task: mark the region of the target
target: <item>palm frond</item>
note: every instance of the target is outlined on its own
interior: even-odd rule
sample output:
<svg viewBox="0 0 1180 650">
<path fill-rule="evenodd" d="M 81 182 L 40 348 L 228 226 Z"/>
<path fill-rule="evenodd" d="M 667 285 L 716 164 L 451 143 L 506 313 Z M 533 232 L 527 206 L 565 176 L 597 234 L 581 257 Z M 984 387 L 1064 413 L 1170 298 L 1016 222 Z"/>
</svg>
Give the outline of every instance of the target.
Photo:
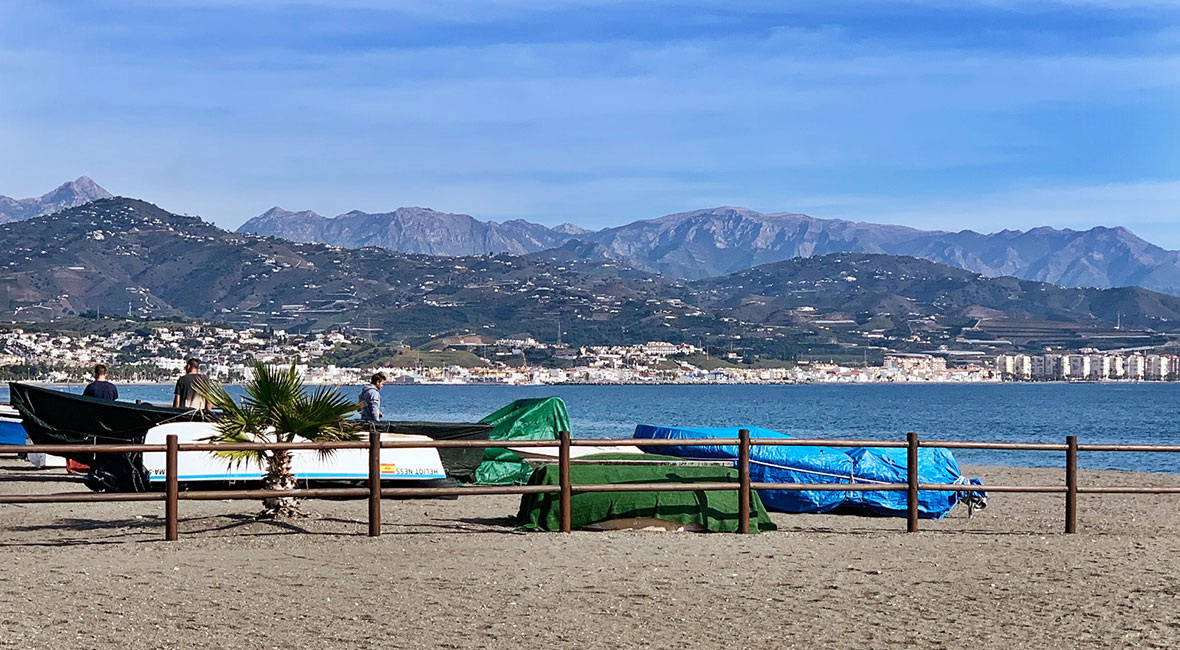
<svg viewBox="0 0 1180 650">
<path fill-rule="evenodd" d="M 355 440 L 359 438 L 356 433 L 345 428 L 345 419 L 356 411 L 356 405 L 354 401 L 346 397 L 334 388 L 321 386 L 316 388 L 309 394 L 302 394 L 296 405 L 300 421 L 298 428 L 292 428 L 291 433 L 295 436 L 310 440 Z"/>
<path fill-rule="evenodd" d="M 204 440 L 215 443 L 265 442 L 267 428 L 263 415 L 258 409 L 236 403 L 223 386 L 211 381 L 198 383 L 196 391 L 222 412 L 215 425 L 216 433 Z M 245 451 L 227 450 L 211 452 L 216 456 L 227 459 L 230 468 L 235 469 L 248 460 L 255 460 L 261 465 L 266 461 L 266 451 Z"/>
<path fill-rule="evenodd" d="M 216 424 L 217 433 L 207 439 L 213 442 L 288 442 L 300 439 L 311 441 L 346 441 L 359 439 L 359 435 L 347 427 L 346 418 L 357 410 L 355 403 L 334 388 L 318 387 L 308 393 L 293 361 L 288 367 L 269 366 L 260 362 L 254 362 L 252 378 L 244 385 L 246 394 L 238 404 L 218 383 L 203 383 L 197 388 L 200 394 L 222 413 Z M 214 451 L 215 456 L 227 459 L 233 468 L 251 459 L 264 466 L 270 456 L 265 451 Z M 334 450 L 322 450 L 321 455 L 330 456 Z"/>
<path fill-rule="evenodd" d="M 286 369 L 256 361 L 254 365 L 252 379 L 245 385 L 246 393 L 244 400 L 245 405 L 264 411 L 267 420 L 273 423 L 279 421 L 283 416 L 303 395 L 302 379 L 296 370 L 296 366 L 294 360 Z"/>
</svg>

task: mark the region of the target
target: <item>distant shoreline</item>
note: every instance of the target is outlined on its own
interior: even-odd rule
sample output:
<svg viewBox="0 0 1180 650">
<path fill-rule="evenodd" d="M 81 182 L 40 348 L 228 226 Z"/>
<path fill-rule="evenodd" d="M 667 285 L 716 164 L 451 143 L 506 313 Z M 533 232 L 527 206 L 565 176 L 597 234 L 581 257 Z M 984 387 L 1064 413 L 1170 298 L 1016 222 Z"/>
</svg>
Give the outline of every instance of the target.
<svg viewBox="0 0 1180 650">
<path fill-rule="evenodd" d="M 471 382 L 461 383 L 424 382 L 412 383 L 386 383 L 383 388 L 422 387 L 487 387 L 491 386 L 517 388 L 591 386 L 666 386 L 684 387 L 701 386 L 869 386 L 917 386 L 930 385 L 949 386 L 953 385 L 974 386 L 1021 385 L 1158 385 L 1180 384 L 1180 381 L 1114 380 L 1096 381 L 1064 381 L 1060 380 L 1046 381 L 933 381 L 863 382 L 820 381 L 798 382 L 597 382 L 560 382 L 537 384 L 480 383 Z M 15 382 L 56 388 L 85 386 L 88 382 L 54 382 L 7 380 L 1 383 Z M 117 386 L 138 387 L 173 386 L 175 381 L 157 382 L 124 382 L 111 380 Z M 362 386 L 365 382 L 359 379 L 353 383 L 305 382 L 307 386 Z M 233 382 L 224 385 L 241 387 L 242 383 Z"/>
</svg>

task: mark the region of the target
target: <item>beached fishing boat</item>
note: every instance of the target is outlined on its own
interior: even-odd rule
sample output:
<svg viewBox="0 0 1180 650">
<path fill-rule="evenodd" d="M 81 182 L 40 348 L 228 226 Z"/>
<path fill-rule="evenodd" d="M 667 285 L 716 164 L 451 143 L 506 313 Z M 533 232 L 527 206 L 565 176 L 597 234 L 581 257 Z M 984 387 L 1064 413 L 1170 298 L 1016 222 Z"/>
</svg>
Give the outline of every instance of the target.
<svg viewBox="0 0 1180 650">
<path fill-rule="evenodd" d="M 143 442 L 150 428 L 168 422 L 209 420 L 213 417 L 209 412 L 93 398 L 28 384 L 10 382 L 11 405 L 20 413 L 23 427 L 33 444 L 138 444 Z M 66 453 L 68 459 L 94 467 L 101 465 L 102 455 L 89 452 Z"/>
<path fill-rule="evenodd" d="M 906 449 L 869 447 L 845 448 L 814 446 L 776 446 L 754 445 L 750 452 L 750 475 L 752 481 L 809 484 L 858 484 L 907 483 Z M 792 513 L 856 512 L 888 516 L 906 516 L 906 493 L 891 491 L 788 490 L 762 490 L 761 496 L 768 509 Z M 643 446 L 642 439 L 736 439 L 740 427 L 675 427 L 638 425 L 633 436 L 641 449 L 683 458 L 737 460 L 738 448 L 731 445 Z M 964 478 L 950 450 L 938 448 L 921 448 L 918 454 L 919 481 L 923 483 L 983 485 L 979 480 Z M 986 505 L 986 496 L 982 489 L 971 493 L 920 490 L 918 511 L 921 518 L 938 519 L 944 517 L 962 500 L 975 509 Z M 750 438 L 791 438 L 788 434 L 749 425 Z"/>
<path fill-rule="evenodd" d="M 327 455 L 315 450 L 292 450 L 292 471 L 297 481 L 353 481 L 368 480 L 368 449 L 342 449 Z M 191 451 L 178 453 L 178 481 L 186 483 L 244 482 L 260 482 L 265 472 L 253 458 L 235 464 L 210 452 Z M 433 448 L 400 448 L 381 450 L 380 472 L 382 481 L 427 481 L 447 478 L 447 472 L 437 450 Z M 181 443 L 206 441 L 216 433 L 216 424 L 203 422 L 180 422 L 160 425 L 149 430 L 145 442 L 149 444 L 165 444 L 168 435 L 176 435 Z M 165 454 L 161 452 L 143 453 L 143 462 L 151 485 L 162 485 L 165 480 Z M 391 433 L 381 433 L 382 440 L 431 440 L 429 436 Z"/>
<path fill-rule="evenodd" d="M 213 434 L 217 413 L 144 404 L 102 400 L 26 384 L 10 383 L 12 403 L 21 416 L 30 439 L 36 444 L 140 444 L 146 442 L 152 430 L 152 441 L 163 443 L 168 430 L 190 441 Z M 383 450 L 383 463 L 396 468 L 389 473 L 392 480 L 414 477 L 421 479 L 448 478 L 471 483 L 483 458 L 483 449 L 428 449 L 422 450 Z M 125 492 L 146 490 L 154 479 L 140 454 L 101 454 L 83 452 L 66 454 L 67 458 L 92 467 L 86 484 L 94 490 Z M 412 435 L 424 439 L 453 440 L 460 439 L 485 440 L 493 426 L 484 423 L 384 421 L 363 423 L 358 420 L 350 424 L 362 436 L 374 431 L 384 436 Z M 353 475 L 352 462 L 347 460 L 341 468 L 327 469 L 307 459 L 305 466 L 309 474 L 324 473 L 323 480 L 345 480 L 326 476 Z M 226 474 L 224 463 L 218 471 L 205 472 L 211 475 Z M 354 454 L 341 449 L 341 458 L 350 459 Z M 230 480 L 221 475 L 207 480 Z M 391 453 L 389 463 L 384 463 L 386 451 Z M 362 476 L 368 476 L 366 459 Z M 210 453 L 203 456 L 216 460 Z M 192 476 L 202 475 L 194 470 Z M 400 465 L 405 471 L 395 470 Z"/>
<path fill-rule="evenodd" d="M 165 422 L 208 419 L 209 414 L 205 412 L 143 404 L 103 400 L 18 382 L 9 382 L 11 406 L 20 413 L 22 425 L 33 444 L 141 444 L 149 428 Z M 137 455 L 84 452 L 63 453 L 64 459 L 89 467 L 86 485 L 95 491 L 139 491 L 146 488 L 146 480 Z M 43 461 L 43 466 L 58 466 L 57 456 L 30 455 L 30 460 L 36 464 L 39 456 Z"/>
</svg>

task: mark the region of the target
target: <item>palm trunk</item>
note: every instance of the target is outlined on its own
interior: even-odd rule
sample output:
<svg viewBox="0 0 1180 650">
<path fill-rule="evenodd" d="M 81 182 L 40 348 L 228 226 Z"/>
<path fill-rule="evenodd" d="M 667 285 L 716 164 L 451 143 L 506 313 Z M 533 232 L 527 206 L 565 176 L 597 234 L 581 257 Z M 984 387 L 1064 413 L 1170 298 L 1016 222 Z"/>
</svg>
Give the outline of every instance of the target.
<svg viewBox="0 0 1180 650">
<path fill-rule="evenodd" d="M 264 481 L 264 488 L 270 490 L 291 490 L 297 487 L 292 470 L 292 460 L 290 450 L 275 450 L 267 459 L 267 471 Z M 298 501 L 295 497 L 268 497 L 263 500 L 264 511 L 259 516 L 266 518 L 284 518 L 305 516 L 299 508 Z"/>
</svg>

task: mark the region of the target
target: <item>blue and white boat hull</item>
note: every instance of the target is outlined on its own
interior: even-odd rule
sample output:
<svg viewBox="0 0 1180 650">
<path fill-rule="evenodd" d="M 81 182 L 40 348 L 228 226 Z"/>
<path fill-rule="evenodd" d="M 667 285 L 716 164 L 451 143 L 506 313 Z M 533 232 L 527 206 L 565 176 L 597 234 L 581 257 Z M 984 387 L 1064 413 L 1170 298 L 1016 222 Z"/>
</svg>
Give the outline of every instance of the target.
<svg viewBox="0 0 1180 650">
<path fill-rule="evenodd" d="M 368 449 L 344 449 L 326 455 L 314 450 L 293 450 L 292 455 L 292 469 L 297 480 L 338 481 L 368 480 Z M 253 459 L 232 466 L 228 460 L 207 452 L 193 452 L 178 453 L 178 480 L 182 482 L 239 482 L 260 481 L 264 475 L 263 468 Z M 382 449 L 380 468 L 382 480 L 428 480 L 446 478 L 445 469 L 435 448 L 414 448 Z M 203 442 L 216 433 L 216 424 L 203 422 L 175 422 L 154 427 L 147 432 L 145 444 L 165 444 L 168 434 L 176 434 L 180 443 Z M 165 481 L 165 454 L 161 452 L 143 453 L 143 464 L 149 475 L 149 483 L 162 485 Z M 413 440 L 432 441 L 426 435 L 382 434 L 383 440 Z"/>
</svg>

